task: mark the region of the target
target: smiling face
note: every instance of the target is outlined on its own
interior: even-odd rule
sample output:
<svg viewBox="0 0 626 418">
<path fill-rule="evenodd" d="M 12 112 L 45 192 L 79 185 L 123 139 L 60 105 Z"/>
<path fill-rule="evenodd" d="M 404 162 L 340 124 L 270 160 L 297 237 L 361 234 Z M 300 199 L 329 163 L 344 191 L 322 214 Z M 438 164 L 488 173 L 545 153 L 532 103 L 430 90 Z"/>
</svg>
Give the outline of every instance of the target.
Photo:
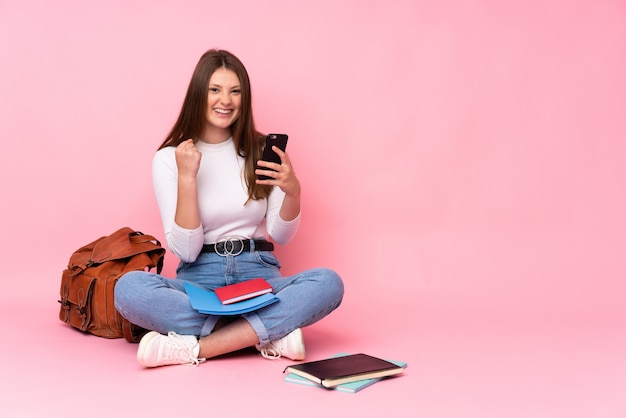
<svg viewBox="0 0 626 418">
<path fill-rule="evenodd" d="M 239 78 L 234 71 L 222 67 L 215 70 L 211 76 L 209 81 L 207 99 L 206 121 L 202 141 L 209 143 L 217 143 L 225 141 L 232 135 L 231 128 L 232 124 L 236 121 L 240 114 L 241 98 L 241 87 Z"/>
</svg>

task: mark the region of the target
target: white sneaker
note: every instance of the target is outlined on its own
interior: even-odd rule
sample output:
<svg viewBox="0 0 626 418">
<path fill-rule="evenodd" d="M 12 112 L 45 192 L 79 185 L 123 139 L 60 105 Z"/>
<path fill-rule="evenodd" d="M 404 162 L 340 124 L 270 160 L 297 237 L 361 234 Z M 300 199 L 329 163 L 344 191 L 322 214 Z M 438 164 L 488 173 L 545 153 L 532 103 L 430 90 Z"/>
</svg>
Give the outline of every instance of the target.
<svg viewBox="0 0 626 418">
<path fill-rule="evenodd" d="M 262 348 L 258 345 L 255 346 L 264 358 L 274 360 L 283 357 L 293 360 L 304 360 L 305 356 L 305 349 L 303 335 L 301 329 L 298 328 L 279 340 L 271 342 Z"/>
<path fill-rule="evenodd" d="M 137 359 L 140 364 L 145 367 L 154 367 L 178 364 L 197 365 L 206 359 L 198 359 L 199 349 L 199 344 L 196 336 L 186 335 L 179 335 L 173 332 L 169 332 L 167 336 L 154 331 L 151 331 L 142 338 L 139 344 L 137 355 Z"/>
</svg>

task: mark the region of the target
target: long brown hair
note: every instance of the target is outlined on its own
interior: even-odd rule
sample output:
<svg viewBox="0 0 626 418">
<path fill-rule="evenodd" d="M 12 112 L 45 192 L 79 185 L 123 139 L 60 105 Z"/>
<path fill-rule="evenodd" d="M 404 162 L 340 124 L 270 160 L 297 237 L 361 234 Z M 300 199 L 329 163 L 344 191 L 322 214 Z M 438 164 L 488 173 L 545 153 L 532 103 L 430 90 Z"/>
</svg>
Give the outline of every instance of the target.
<svg viewBox="0 0 626 418">
<path fill-rule="evenodd" d="M 208 87 L 209 81 L 213 73 L 220 68 L 224 68 L 234 71 L 239 80 L 241 89 L 241 96 L 240 115 L 231 127 L 235 147 L 239 155 L 244 158 L 244 175 L 247 184 L 249 199 L 258 200 L 268 197 L 272 187 L 257 185 L 255 181 L 257 176 L 254 172 L 257 166 L 255 161 L 260 160 L 264 143 L 264 136 L 256 130 L 253 118 L 252 107 L 251 88 L 248 74 L 242 62 L 233 54 L 225 50 L 211 49 L 202 55 L 194 71 L 177 120 L 159 149 L 171 146 L 177 146 L 184 141 L 191 138 L 194 142 L 200 140 L 206 121 Z"/>
</svg>

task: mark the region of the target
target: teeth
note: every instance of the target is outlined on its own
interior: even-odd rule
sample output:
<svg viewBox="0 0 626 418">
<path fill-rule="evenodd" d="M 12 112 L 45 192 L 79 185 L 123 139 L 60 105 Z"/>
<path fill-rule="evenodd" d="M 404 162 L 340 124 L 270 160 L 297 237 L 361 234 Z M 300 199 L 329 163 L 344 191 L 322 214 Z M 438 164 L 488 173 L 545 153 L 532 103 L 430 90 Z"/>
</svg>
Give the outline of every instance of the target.
<svg viewBox="0 0 626 418">
<path fill-rule="evenodd" d="M 221 109 L 216 109 L 214 110 L 218 113 L 226 114 L 231 113 L 231 110 Z"/>
</svg>

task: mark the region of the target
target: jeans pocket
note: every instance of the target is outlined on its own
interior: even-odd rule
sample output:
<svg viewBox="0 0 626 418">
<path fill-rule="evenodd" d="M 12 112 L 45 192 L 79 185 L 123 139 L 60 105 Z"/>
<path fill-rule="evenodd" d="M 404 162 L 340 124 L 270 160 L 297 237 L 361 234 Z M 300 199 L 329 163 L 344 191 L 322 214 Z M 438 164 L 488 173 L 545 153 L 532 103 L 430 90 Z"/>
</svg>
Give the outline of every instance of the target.
<svg viewBox="0 0 626 418">
<path fill-rule="evenodd" d="M 281 264 L 272 252 L 264 251 L 255 252 L 255 254 L 258 262 L 264 266 L 279 269 L 281 268 Z"/>
</svg>

